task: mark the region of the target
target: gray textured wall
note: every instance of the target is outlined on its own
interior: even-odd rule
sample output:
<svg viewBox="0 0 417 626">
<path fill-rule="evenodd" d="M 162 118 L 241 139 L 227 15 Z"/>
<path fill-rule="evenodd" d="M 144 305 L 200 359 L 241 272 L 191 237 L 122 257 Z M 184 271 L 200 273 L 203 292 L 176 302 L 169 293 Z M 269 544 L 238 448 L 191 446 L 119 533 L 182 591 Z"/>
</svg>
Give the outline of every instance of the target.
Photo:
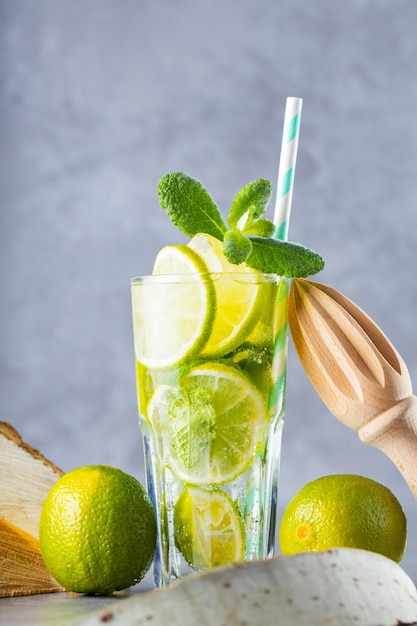
<svg viewBox="0 0 417 626">
<path fill-rule="evenodd" d="M 141 444 L 136 414 L 129 285 L 131 276 L 150 271 L 155 253 L 165 244 L 183 241 L 157 204 L 156 185 L 162 173 L 179 168 L 202 180 L 225 211 L 239 187 L 258 176 L 275 182 L 286 96 L 301 96 L 304 101 L 290 237 L 321 252 L 328 265 L 319 278 L 352 298 L 380 324 L 406 360 L 413 380 L 417 380 L 416 283 L 417 171 L 417 2 L 413 0 L 304 0 L 71 0 L 0 0 L 0 235 L 1 239 L 0 418 L 11 422 L 25 438 L 64 469 L 100 462 L 116 465 L 144 480 Z M 399 473 L 383 454 L 358 442 L 357 435 L 333 418 L 312 390 L 291 347 L 289 358 L 287 415 L 283 444 L 280 509 L 304 483 L 325 473 L 352 472 L 370 476 L 390 487 L 401 501 L 409 520 L 409 545 L 403 568 L 417 580 L 417 505 Z"/>
</svg>

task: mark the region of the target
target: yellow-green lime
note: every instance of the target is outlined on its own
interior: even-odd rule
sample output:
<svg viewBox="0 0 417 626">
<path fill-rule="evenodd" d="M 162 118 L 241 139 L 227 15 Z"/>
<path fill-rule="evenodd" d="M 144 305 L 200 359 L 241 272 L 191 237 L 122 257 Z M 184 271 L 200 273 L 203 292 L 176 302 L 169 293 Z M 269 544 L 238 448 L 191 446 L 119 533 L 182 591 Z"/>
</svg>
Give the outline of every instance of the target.
<svg viewBox="0 0 417 626">
<path fill-rule="evenodd" d="M 64 588 L 70 591 L 105 595 L 134 585 L 144 577 L 150 566 L 154 555 L 156 539 L 156 524 L 154 511 L 150 499 L 139 481 L 119 469 L 102 465 L 81 467 L 64 474 L 51 489 L 43 505 L 40 521 L 40 546 L 43 559 L 50 573 Z"/>
<path fill-rule="evenodd" d="M 172 471 L 183 481 L 194 484 L 218 484 L 227 482 L 239 476 L 250 464 L 255 454 L 259 429 L 267 420 L 267 410 L 265 401 L 259 391 L 244 375 L 234 368 L 217 362 L 209 362 L 190 369 L 188 373 L 181 378 L 178 386 L 159 385 L 149 403 L 148 410 L 148 419 L 155 432 L 162 433 L 160 454 L 164 457 L 163 462 L 171 467 Z"/>
<path fill-rule="evenodd" d="M 194 236 L 188 244 L 188 247 L 197 252 L 204 262 L 210 272 L 218 276 L 213 278 L 218 306 L 211 334 L 208 341 L 202 350 L 204 356 L 217 357 L 229 353 L 238 346 L 249 336 L 257 321 L 262 311 L 263 307 L 268 306 L 271 293 L 271 287 L 269 283 L 263 284 L 259 279 L 260 273 L 247 266 L 243 263 L 239 265 L 231 264 L 223 254 L 222 242 L 210 235 L 201 233 Z"/>
<path fill-rule="evenodd" d="M 219 489 L 203 489 L 195 487 L 186 487 L 179 497 L 174 509 L 174 528 L 176 545 L 190 565 L 197 570 L 214 567 L 243 560 L 245 548 L 245 532 L 242 517 L 228 494 Z"/>
<path fill-rule="evenodd" d="M 399 563 L 405 552 L 407 536 L 407 524 L 405 515 L 398 500 L 388 488 L 372 479 L 357 475 L 341 474 L 321 477 L 305 485 L 288 504 L 283 514 L 279 531 L 279 538 L 282 555 L 288 555 L 306 551 L 323 551 L 338 547 L 347 547 L 372 551 L 383 555 Z"/>
<path fill-rule="evenodd" d="M 216 308 L 215 291 L 205 265 L 199 255 L 185 245 L 163 247 L 158 254 L 154 264 L 153 273 L 160 276 L 160 280 L 155 277 L 150 281 L 145 283 L 134 281 L 132 285 L 132 301 L 135 353 L 137 361 L 150 368 L 160 368 L 172 366 L 199 352 L 207 341 L 211 331 Z"/>
</svg>

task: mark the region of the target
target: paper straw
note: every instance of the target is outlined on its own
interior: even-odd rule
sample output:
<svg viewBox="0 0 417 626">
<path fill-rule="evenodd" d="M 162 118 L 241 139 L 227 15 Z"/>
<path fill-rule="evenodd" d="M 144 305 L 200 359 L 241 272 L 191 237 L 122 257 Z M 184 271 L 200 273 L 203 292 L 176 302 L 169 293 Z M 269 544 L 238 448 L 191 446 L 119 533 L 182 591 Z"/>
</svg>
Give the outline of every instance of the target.
<svg viewBox="0 0 417 626">
<path fill-rule="evenodd" d="M 275 239 L 287 240 L 293 190 L 302 106 L 302 98 L 288 97 L 286 103 L 280 159 L 279 165 L 277 191 L 274 219 L 276 230 L 274 235 Z M 274 382 L 270 389 L 268 405 L 271 414 L 277 413 L 282 414 L 285 403 L 288 335 L 288 299 L 290 282 L 288 278 L 282 277 L 279 282 L 278 293 L 278 318 L 273 351 L 273 362 Z"/>
<path fill-rule="evenodd" d="M 299 135 L 302 106 L 302 98 L 288 97 L 286 103 L 281 150 L 278 174 L 277 191 L 274 218 L 274 224 L 276 225 L 275 238 L 283 240 L 287 240 L 288 236 L 288 231 L 292 200 Z"/>
</svg>

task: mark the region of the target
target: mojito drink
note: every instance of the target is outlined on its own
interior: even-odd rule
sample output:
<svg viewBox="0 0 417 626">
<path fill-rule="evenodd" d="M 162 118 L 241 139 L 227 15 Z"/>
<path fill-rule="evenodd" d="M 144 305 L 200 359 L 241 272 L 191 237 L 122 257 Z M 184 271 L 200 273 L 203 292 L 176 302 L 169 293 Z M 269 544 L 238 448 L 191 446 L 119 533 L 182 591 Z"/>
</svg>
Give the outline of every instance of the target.
<svg viewBox="0 0 417 626">
<path fill-rule="evenodd" d="M 154 568 L 155 586 L 162 586 L 189 573 L 233 562 L 271 556 L 274 551 L 279 466 L 284 409 L 287 347 L 287 304 L 288 282 L 291 277 L 305 277 L 322 270 L 324 262 L 318 254 L 299 245 L 274 239 L 275 225 L 263 217 L 273 189 L 268 181 L 260 178 L 246 185 L 234 197 L 226 223 L 213 199 L 201 183 L 182 172 L 172 172 L 162 177 L 157 187 L 160 203 L 170 219 L 189 239 L 188 244 L 165 246 L 157 255 L 151 276 L 138 277 L 132 281 L 133 324 L 140 423 L 143 436 L 148 491 L 153 502 L 158 522 L 158 537 Z"/>
<path fill-rule="evenodd" d="M 186 246 L 169 246 L 161 251 L 156 261 L 153 276 L 133 279 L 132 290 L 136 366 L 140 421 L 144 442 L 148 489 L 158 517 L 158 544 L 155 562 L 155 582 L 158 587 L 191 572 L 241 560 L 272 556 L 274 549 L 279 463 L 284 408 L 287 334 L 287 301 L 288 281 L 275 275 L 231 266 L 223 256 L 219 242 L 206 235 L 199 235 Z M 178 273 L 163 273 L 175 267 Z"/>
</svg>

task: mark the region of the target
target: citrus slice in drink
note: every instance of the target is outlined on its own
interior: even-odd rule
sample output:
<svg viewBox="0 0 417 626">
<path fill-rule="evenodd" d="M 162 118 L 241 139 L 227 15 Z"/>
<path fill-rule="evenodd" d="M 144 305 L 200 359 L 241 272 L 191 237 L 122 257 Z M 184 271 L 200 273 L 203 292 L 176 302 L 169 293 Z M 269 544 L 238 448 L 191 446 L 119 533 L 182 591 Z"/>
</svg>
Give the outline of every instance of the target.
<svg viewBox="0 0 417 626">
<path fill-rule="evenodd" d="M 196 252 L 184 245 L 163 247 L 156 258 L 153 273 L 160 277 L 154 276 L 147 282 L 146 278 L 132 281 L 132 302 L 135 352 L 137 361 L 150 368 L 161 368 L 176 365 L 192 355 L 198 353 L 207 341 L 211 331 L 215 314 L 215 290 L 204 263 Z"/>
<path fill-rule="evenodd" d="M 197 252 L 207 266 L 209 272 L 218 276 L 213 276 L 214 285 L 216 292 L 216 299 L 219 304 L 210 337 L 203 350 L 203 355 L 215 358 L 229 353 L 239 345 L 249 336 L 255 325 L 261 311 L 270 292 L 271 284 L 259 282 L 260 273 L 250 268 L 244 264 L 238 265 L 231 264 L 223 254 L 222 242 L 210 235 L 201 233 L 194 236 L 188 244 L 188 247 Z"/>
<path fill-rule="evenodd" d="M 197 570 L 215 567 L 229 563 L 243 560 L 245 548 L 245 535 L 242 517 L 228 494 L 219 489 L 210 490 L 187 486 L 179 497 L 174 508 L 174 525 L 175 539 L 177 547 L 191 566 Z"/>
<path fill-rule="evenodd" d="M 253 384 L 235 368 L 216 362 L 211 362 L 191 368 L 180 380 L 178 386 L 160 385 L 156 390 L 149 403 L 148 410 L 148 419 L 154 431 L 162 435 L 161 444 L 164 449 L 159 451 L 165 465 L 169 465 L 176 476 L 185 482 L 197 485 L 212 485 L 226 483 L 243 473 L 249 466 L 256 452 L 259 428 L 267 421 L 267 407 L 263 397 Z"/>
</svg>

